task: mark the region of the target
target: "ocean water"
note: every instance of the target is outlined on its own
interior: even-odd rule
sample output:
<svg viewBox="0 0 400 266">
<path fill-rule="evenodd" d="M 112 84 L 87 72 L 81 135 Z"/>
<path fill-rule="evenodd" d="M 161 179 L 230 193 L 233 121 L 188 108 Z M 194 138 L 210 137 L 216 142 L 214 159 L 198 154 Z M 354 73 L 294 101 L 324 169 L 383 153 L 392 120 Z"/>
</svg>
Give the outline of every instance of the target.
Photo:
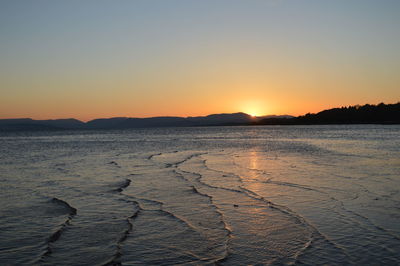
<svg viewBox="0 0 400 266">
<path fill-rule="evenodd" d="M 120 131 L 84 131 L 13 133 L 1 133 L 0 140 L 0 265 L 265 265 L 400 265 L 400 126 L 364 125 L 337 126 L 280 126 L 140 129 Z"/>
</svg>

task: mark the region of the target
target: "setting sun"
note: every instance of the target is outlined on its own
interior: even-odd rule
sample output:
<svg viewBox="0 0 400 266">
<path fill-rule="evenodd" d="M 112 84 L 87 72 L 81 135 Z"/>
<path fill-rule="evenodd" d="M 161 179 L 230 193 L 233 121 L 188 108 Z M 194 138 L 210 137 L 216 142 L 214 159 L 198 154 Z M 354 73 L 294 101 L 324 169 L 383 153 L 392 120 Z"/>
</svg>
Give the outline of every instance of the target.
<svg viewBox="0 0 400 266">
<path fill-rule="evenodd" d="M 252 100 L 252 101 L 243 102 L 241 110 L 245 113 L 250 115 L 254 117 L 265 115 L 267 114 L 266 111 L 266 107 L 265 109 L 266 104 L 261 101 L 256 100 Z"/>
<path fill-rule="evenodd" d="M 261 113 L 254 111 L 247 111 L 249 112 L 244 112 L 252 116 L 253 117 L 261 116 Z"/>
</svg>

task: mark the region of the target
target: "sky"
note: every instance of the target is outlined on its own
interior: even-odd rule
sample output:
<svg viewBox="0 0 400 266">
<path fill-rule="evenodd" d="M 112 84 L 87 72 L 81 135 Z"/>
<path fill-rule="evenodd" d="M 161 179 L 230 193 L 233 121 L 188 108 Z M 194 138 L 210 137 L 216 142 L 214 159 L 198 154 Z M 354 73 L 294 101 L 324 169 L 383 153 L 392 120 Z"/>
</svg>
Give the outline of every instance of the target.
<svg viewBox="0 0 400 266">
<path fill-rule="evenodd" d="M 254 115 L 285 114 L 300 115 L 329 108 L 359 104 L 394 103 L 400 101 L 400 0 L 159 0 L 0 0 L 0 118 L 17 118 L 28 117 L 36 119 L 75 118 L 85 121 L 102 117 L 196 116 L 214 113 L 245 112 Z"/>
</svg>

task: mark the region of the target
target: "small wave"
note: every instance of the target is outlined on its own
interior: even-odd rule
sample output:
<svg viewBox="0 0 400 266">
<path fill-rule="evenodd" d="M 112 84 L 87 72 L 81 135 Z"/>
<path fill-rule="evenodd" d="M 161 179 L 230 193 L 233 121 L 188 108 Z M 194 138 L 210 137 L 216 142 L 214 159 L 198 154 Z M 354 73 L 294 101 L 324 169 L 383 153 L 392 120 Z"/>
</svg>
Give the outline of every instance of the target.
<svg viewBox="0 0 400 266">
<path fill-rule="evenodd" d="M 160 206 L 164 204 L 163 202 L 155 200 L 147 199 L 146 198 L 134 197 L 136 200 L 146 202 L 151 204 L 158 205 Z"/>
<path fill-rule="evenodd" d="M 207 154 L 206 152 L 202 152 L 200 153 L 195 153 L 187 157 L 181 161 L 174 163 L 174 166 L 177 167 L 178 167 L 178 165 L 182 164 L 192 159 L 193 158 L 206 154 Z"/>
<path fill-rule="evenodd" d="M 176 168 L 180 165 L 192 159 L 193 158 L 206 154 L 207 154 L 206 152 L 202 152 L 200 153 L 196 153 L 192 154 L 180 161 L 172 163 L 165 163 L 165 168 L 169 168 L 173 167 Z"/>
<path fill-rule="evenodd" d="M 126 197 L 133 198 L 135 201 L 125 199 L 125 198 L 121 200 L 125 200 L 124 201 L 133 203 L 138 206 L 138 207 L 141 211 L 152 212 L 160 212 L 167 216 L 171 217 L 179 221 L 187 226 L 197 232 L 197 229 L 187 221 L 182 218 L 179 217 L 173 213 L 163 209 L 164 202 L 163 204 L 163 202 L 147 199 L 141 198 L 137 198 L 133 196 L 128 196 L 124 194 L 120 194 Z M 142 208 L 138 202 L 136 200 L 140 200 L 158 204 L 160 209 L 152 210 Z M 137 214 L 133 214 L 135 215 L 130 218 L 132 218 L 136 217 Z"/>
<path fill-rule="evenodd" d="M 229 254 L 228 248 L 230 239 L 231 239 L 232 235 L 232 231 L 225 221 L 221 210 L 214 204 L 212 196 L 209 195 L 198 191 L 196 188 L 197 187 L 192 186 L 192 191 L 197 194 L 201 195 L 201 196 L 209 198 L 211 204 L 215 209 L 216 213 L 220 216 L 220 220 L 223 226 L 223 228 L 226 232 L 227 238 L 225 241 L 225 252 L 223 256 L 222 254 L 222 257 L 215 260 L 214 263 L 217 265 L 219 265 L 228 258 Z"/>
<path fill-rule="evenodd" d="M 77 209 L 73 207 L 65 201 L 59 199 L 54 197 L 54 198 L 51 199 L 51 202 L 61 205 L 65 207 L 66 207 L 67 210 L 68 208 L 68 212 L 70 216 L 73 216 L 77 214 Z"/>
<path fill-rule="evenodd" d="M 127 238 L 133 229 L 133 225 L 132 220 L 136 218 L 141 212 L 154 213 L 158 213 L 177 221 L 190 230 L 196 233 L 205 238 L 207 238 L 198 228 L 182 217 L 168 210 L 164 210 L 164 203 L 160 201 L 149 199 L 137 197 L 120 193 L 122 197 L 119 199 L 128 203 L 133 203 L 137 207 L 137 211 L 129 217 L 127 219 L 127 223 L 128 227 L 121 236 L 117 242 L 117 249 L 113 257 L 103 264 L 104 266 L 117 265 L 121 265 L 120 259 L 122 255 L 122 247 L 123 243 Z M 138 201 L 148 202 L 154 204 L 158 204 L 158 209 L 150 209 L 144 208 L 140 205 Z M 226 226 L 224 226 L 227 231 L 227 235 L 230 235 L 231 233 L 224 221 L 222 219 L 222 223 Z M 210 198 L 210 196 L 201 193 L 196 190 L 198 194 Z M 185 180 L 182 174 L 181 176 L 174 170 L 177 175 Z M 196 256 L 194 257 L 198 260 L 203 260 Z M 222 218 L 222 213 L 218 212 L 221 216 Z"/>
<path fill-rule="evenodd" d="M 61 235 L 68 225 L 70 225 L 72 219 L 77 213 L 77 209 L 73 207 L 65 201 L 54 197 L 49 202 L 54 203 L 63 206 L 67 211 L 68 216 L 64 223 L 61 224 L 56 231 L 51 234 L 47 240 L 45 244 L 46 244 L 46 249 L 44 253 L 40 256 L 39 262 L 43 262 L 45 258 L 51 254 L 52 252 L 51 243 L 55 242 L 59 239 Z"/>
<path fill-rule="evenodd" d="M 207 165 L 207 160 L 204 160 L 202 161 L 205 168 L 211 171 L 213 171 L 219 173 L 224 177 L 226 177 L 231 176 L 235 178 L 241 183 L 243 183 L 243 181 L 241 177 L 239 177 L 241 176 L 230 172 L 219 170 L 212 168 Z"/>
<path fill-rule="evenodd" d="M 116 243 L 116 250 L 113 256 L 107 261 L 102 264 L 102 265 L 106 266 L 121 265 L 120 259 L 123 254 L 122 253 L 122 246 L 124 241 L 126 240 L 133 229 L 133 221 L 139 214 L 143 209 L 141 207 L 138 202 L 130 199 L 126 195 L 122 194 L 120 194 L 121 196 L 120 200 L 121 200 L 129 204 L 133 204 L 135 210 L 132 215 L 131 215 L 125 219 L 127 227 L 122 233 L 120 237 L 118 239 Z"/>
<path fill-rule="evenodd" d="M 201 232 L 199 232 L 197 228 L 189 222 L 183 218 L 177 215 L 172 212 L 166 210 L 162 208 L 158 210 L 145 210 L 143 211 L 152 212 L 157 212 L 161 213 L 166 216 L 170 217 L 184 225 L 188 228 L 195 232 L 199 233 L 201 236 Z"/>
<path fill-rule="evenodd" d="M 266 181 L 258 181 L 262 183 L 271 184 L 282 186 L 292 187 L 305 190 L 317 192 L 322 194 L 326 194 L 329 195 L 329 194 L 325 192 L 312 187 L 299 184 L 287 182 L 277 181 L 270 179 Z"/>
<path fill-rule="evenodd" d="M 230 188 L 228 188 L 217 186 L 212 185 L 207 183 L 202 180 L 203 176 L 204 175 L 199 174 L 199 173 L 187 171 L 179 168 L 178 167 L 179 171 L 180 171 L 184 173 L 191 174 L 197 176 L 196 181 L 205 186 L 214 189 L 219 189 L 227 191 L 235 192 L 239 193 L 243 193 L 243 191 Z"/>
<path fill-rule="evenodd" d="M 121 235 L 116 244 L 117 245 L 116 250 L 114 254 L 108 261 L 103 264 L 105 266 L 117 265 L 121 265 L 120 259 L 122 256 L 122 246 L 124 241 L 126 240 L 133 229 L 133 225 L 132 220 L 136 218 L 138 216 L 141 209 L 139 208 L 138 207 L 137 211 L 125 220 L 127 225 L 127 229 L 124 230 Z"/>
<path fill-rule="evenodd" d="M 186 178 L 185 178 L 183 174 L 179 173 L 176 169 L 173 169 L 173 173 L 180 179 L 186 182 L 190 183 L 190 181 Z"/>
<path fill-rule="evenodd" d="M 131 184 L 131 180 L 130 179 L 126 179 L 118 185 L 120 186 L 113 191 L 121 192 Z"/>
<path fill-rule="evenodd" d="M 152 154 L 146 158 L 149 160 L 151 160 L 153 157 L 162 155 L 162 153 L 155 153 L 157 154 Z"/>
<path fill-rule="evenodd" d="M 119 164 L 117 162 L 113 161 L 110 162 L 106 164 L 113 165 L 120 168 Z"/>
<path fill-rule="evenodd" d="M 220 218 L 220 222 L 222 223 L 223 229 L 226 233 L 227 239 L 226 237 L 225 244 L 225 254 L 221 257 L 215 260 L 214 263 L 219 266 L 222 262 L 226 260 L 229 255 L 228 246 L 229 248 L 229 242 L 232 237 L 232 231 L 228 225 L 225 221 L 224 216 L 222 212 L 213 201 L 213 197 L 205 193 L 200 192 L 196 187 L 192 185 L 191 190 L 192 192 L 207 198 L 209 199 L 211 205 Z M 184 177 L 185 176 L 175 170 L 173 171 L 183 179 L 189 181 L 188 179 Z M 183 170 L 179 169 L 181 172 L 196 175 L 197 173 L 188 172 Z M 198 174 L 198 178 L 196 179 L 199 183 L 203 184 L 200 180 L 202 175 Z"/>
<path fill-rule="evenodd" d="M 56 170 L 62 173 L 68 173 L 69 171 L 61 167 L 57 167 Z"/>
</svg>

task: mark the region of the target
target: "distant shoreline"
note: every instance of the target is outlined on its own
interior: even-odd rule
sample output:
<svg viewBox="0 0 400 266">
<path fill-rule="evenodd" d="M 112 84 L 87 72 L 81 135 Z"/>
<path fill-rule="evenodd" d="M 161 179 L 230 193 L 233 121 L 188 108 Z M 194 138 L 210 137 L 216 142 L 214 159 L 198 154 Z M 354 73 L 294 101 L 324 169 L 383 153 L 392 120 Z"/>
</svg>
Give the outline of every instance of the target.
<svg viewBox="0 0 400 266">
<path fill-rule="evenodd" d="M 280 125 L 338 125 L 369 124 L 392 125 L 400 124 L 400 102 L 395 104 L 361 105 L 329 109 L 315 114 L 308 114 L 296 117 L 287 115 L 275 116 L 253 117 L 244 113 L 220 114 L 214 114 L 206 116 L 194 117 L 165 117 L 135 118 L 121 117 L 117 118 L 95 119 L 87 122 L 83 122 L 75 119 L 35 120 L 30 118 L 14 119 L 0 119 L 0 131 L 4 132 L 15 131 L 49 131 L 72 130 L 124 129 L 145 128 L 188 127 L 236 126 Z"/>
<path fill-rule="evenodd" d="M 219 127 L 249 127 L 282 126 L 286 127 L 307 126 L 330 126 L 361 125 L 381 125 L 383 126 L 400 125 L 399 121 L 395 123 L 388 122 L 386 123 L 382 122 L 380 123 L 341 123 L 319 124 L 239 124 L 217 125 L 206 125 L 184 126 L 164 126 L 156 127 L 158 126 L 150 127 L 146 127 L 124 128 L 107 128 L 109 129 L 101 128 L 98 129 L 90 128 L 73 129 L 67 128 L 45 127 L 37 127 L 31 128 L 27 127 L 21 128 L 0 128 L 0 133 L 27 132 L 43 132 L 48 131 L 54 132 L 77 131 L 84 131 L 88 132 L 100 130 L 101 131 L 108 131 L 129 130 L 152 129 L 182 128 L 196 128 Z"/>
</svg>

